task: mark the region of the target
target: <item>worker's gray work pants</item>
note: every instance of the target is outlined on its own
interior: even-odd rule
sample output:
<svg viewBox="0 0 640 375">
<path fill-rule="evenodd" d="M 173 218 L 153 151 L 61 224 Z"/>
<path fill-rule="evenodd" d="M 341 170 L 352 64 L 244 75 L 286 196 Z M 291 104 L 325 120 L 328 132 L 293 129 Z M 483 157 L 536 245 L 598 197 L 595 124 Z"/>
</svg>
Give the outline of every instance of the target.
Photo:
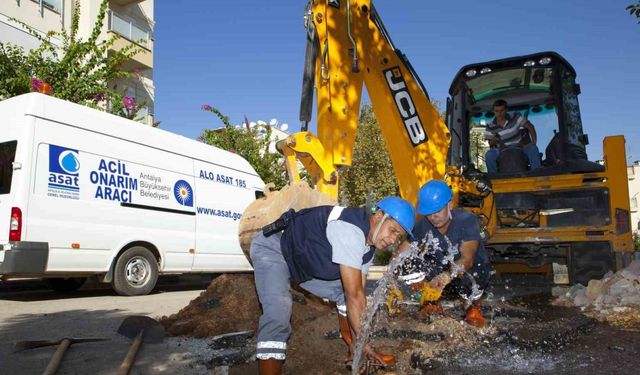
<svg viewBox="0 0 640 375">
<path fill-rule="evenodd" d="M 266 237 L 260 232 L 251 242 L 250 255 L 254 269 L 255 283 L 262 309 L 262 314 L 259 322 L 256 357 L 261 360 L 270 359 L 284 360 L 287 341 L 291 333 L 290 323 L 292 310 L 292 299 L 290 289 L 290 273 L 286 262 L 282 254 L 280 243 L 281 234 L 279 233 Z M 339 313 L 346 316 L 346 307 L 343 289 L 340 279 L 331 281 L 312 279 L 301 284 L 299 286 L 319 297 L 328 299 L 336 303 Z"/>
</svg>

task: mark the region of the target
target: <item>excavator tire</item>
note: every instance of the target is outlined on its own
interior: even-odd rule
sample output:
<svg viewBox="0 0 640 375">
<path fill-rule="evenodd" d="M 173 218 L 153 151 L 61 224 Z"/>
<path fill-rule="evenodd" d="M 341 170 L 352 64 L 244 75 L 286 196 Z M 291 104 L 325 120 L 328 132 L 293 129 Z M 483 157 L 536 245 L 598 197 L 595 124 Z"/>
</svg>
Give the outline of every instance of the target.
<svg viewBox="0 0 640 375">
<path fill-rule="evenodd" d="M 242 251 L 251 264 L 249 252 L 252 239 L 263 227 L 273 222 L 280 217 L 283 213 L 292 208 L 297 211 L 306 208 L 324 205 L 335 205 L 336 201 L 324 194 L 312 189 L 305 181 L 301 181 L 292 185 L 287 185 L 280 190 L 276 191 L 271 191 L 272 183 L 266 184 L 264 192 L 265 196 L 254 201 L 245 209 L 239 223 L 239 238 Z"/>
</svg>

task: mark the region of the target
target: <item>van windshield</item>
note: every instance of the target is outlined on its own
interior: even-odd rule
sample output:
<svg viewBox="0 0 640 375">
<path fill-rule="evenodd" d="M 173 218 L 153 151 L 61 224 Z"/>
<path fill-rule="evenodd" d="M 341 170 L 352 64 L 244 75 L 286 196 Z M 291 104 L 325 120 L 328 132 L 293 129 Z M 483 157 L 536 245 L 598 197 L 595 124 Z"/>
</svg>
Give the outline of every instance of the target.
<svg viewBox="0 0 640 375">
<path fill-rule="evenodd" d="M 0 195 L 4 194 L 8 194 L 10 191 L 12 178 L 13 168 L 12 164 L 14 161 L 16 150 L 17 145 L 17 141 L 11 141 L 9 142 L 0 143 Z"/>
</svg>

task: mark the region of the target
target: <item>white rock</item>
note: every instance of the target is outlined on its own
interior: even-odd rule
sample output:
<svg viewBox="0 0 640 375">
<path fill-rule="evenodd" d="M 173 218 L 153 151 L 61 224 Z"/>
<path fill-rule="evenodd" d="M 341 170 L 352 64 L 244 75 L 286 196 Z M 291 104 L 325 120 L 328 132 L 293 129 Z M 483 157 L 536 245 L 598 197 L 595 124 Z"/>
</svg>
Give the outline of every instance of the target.
<svg viewBox="0 0 640 375">
<path fill-rule="evenodd" d="M 610 286 L 608 294 L 614 296 L 619 296 L 625 294 L 626 291 L 630 289 L 635 289 L 631 281 L 630 281 L 626 279 L 621 279 Z"/>
<path fill-rule="evenodd" d="M 617 296 L 605 295 L 603 301 L 603 303 L 609 305 L 613 305 L 617 304 L 618 300 Z"/>
<path fill-rule="evenodd" d="M 586 287 L 581 284 L 576 284 L 572 286 L 571 286 L 568 291 L 567 290 L 566 296 L 572 298 L 576 296 L 579 292 L 581 292 L 585 293 Z"/>
<path fill-rule="evenodd" d="M 589 305 L 592 301 L 589 297 L 586 296 L 586 294 L 579 294 L 575 296 L 573 301 L 575 306 L 585 306 Z"/>
<path fill-rule="evenodd" d="M 587 287 L 586 291 L 586 295 L 590 298 L 595 300 L 598 297 L 604 294 L 606 294 L 606 288 L 604 282 L 600 280 L 590 280 Z"/>
<path fill-rule="evenodd" d="M 601 294 L 597 296 L 594 302 L 594 304 L 599 305 L 603 303 L 604 301 L 605 295 L 603 294 Z"/>
<path fill-rule="evenodd" d="M 620 303 L 624 305 L 640 305 L 640 295 L 636 294 L 634 295 L 628 296 L 622 297 Z"/>
</svg>

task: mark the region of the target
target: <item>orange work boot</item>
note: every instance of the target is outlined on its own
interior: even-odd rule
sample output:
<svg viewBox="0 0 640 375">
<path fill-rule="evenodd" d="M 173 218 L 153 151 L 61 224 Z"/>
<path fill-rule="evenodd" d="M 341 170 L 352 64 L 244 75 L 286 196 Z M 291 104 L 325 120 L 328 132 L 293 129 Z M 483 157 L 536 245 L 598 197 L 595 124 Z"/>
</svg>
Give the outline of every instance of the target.
<svg viewBox="0 0 640 375">
<path fill-rule="evenodd" d="M 427 302 L 429 303 L 425 303 L 423 307 L 420 311 L 420 312 L 424 317 L 428 317 L 430 313 L 435 313 L 439 315 L 444 317 L 447 316 L 439 302 Z"/>
<path fill-rule="evenodd" d="M 265 360 L 258 360 L 259 372 L 260 375 L 281 375 L 284 361 L 280 360 L 270 359 Z"/>
<path fill-rule="evenodd" d="M 466 310 L 466 322 L 474 327 L 481 328 L 485 326 L 486 322 L 482 314 L 478 301 L 476 301 Z"/>
</svg>

